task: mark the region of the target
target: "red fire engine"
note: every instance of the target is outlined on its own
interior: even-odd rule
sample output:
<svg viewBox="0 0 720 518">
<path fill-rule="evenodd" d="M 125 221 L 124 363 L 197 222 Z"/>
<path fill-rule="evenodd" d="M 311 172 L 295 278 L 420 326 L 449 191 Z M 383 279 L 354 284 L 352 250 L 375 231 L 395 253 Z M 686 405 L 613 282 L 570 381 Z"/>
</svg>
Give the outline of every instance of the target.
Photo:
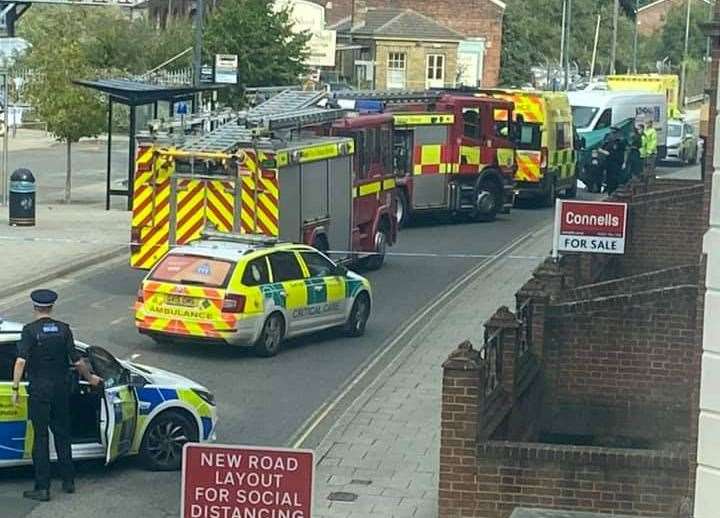
<svg viewBox="0 0 720 518">
<path fill-rule="evenodd" d="M 395 177 L 392 170 L 392 147 L 393 117 L 389 115 L 366 115 L 345 120 L 346 111 L 313 107 L 319 98 L 311 92 L 287 91 L 254 108 L 236 121 L 229 123 L 206 135 L 176 146 L 140 141 L 134 187 L 131 266 L 150 269 L 171 247 L 195 240 L 206 227 L 225 232 L 264 234 L 293 242 L 303 242 L 331 252 L 342 260 L 357 260 L 370 270 L 383 265 L 386 247 L 395 243 L 398 234 L 395 216 Z"/>
<path fill-rule="evenodd" d="M 398 183 L 397 219 L 402 224 L 409 220 L 412 213 L 441 210 L 479 220 L 492 221 L 500 211 L 509 213 L 514 201 L 514 176 L 516 168 L 514 134 L 513 103 L 484 97 L 444 94 L 440 92 L 380 91 L 345 91 L 335 94 L 335 102 L 344 107 L 354 109 L 359 113 L 374 112 L 392 112 L 394 117 L 394 168 Z"/>
</svg>

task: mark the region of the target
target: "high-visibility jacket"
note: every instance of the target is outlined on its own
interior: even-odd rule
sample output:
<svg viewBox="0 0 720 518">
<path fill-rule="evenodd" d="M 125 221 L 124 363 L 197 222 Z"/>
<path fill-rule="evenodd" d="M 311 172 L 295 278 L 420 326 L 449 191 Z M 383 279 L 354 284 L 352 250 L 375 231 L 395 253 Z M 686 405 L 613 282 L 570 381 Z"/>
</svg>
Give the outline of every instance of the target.
<svg viewBox="0 0 720 518">
<path fill-rule="evenodd" d="M 640 135 L 640 144 L 638 149 L 639 149 L 640 158 L 643 159 L 647 156 L 647 137 L 644 131 Z"/>
<path fill-rule="evenodd" d="M 645 141 L 645 147 L 646 151 L 645 156 L 657 155 L 657 133 L 655 129 L 651 127 L 649 128 L 645 128 L 644 133 L 646 138 Z"/>
</svg>

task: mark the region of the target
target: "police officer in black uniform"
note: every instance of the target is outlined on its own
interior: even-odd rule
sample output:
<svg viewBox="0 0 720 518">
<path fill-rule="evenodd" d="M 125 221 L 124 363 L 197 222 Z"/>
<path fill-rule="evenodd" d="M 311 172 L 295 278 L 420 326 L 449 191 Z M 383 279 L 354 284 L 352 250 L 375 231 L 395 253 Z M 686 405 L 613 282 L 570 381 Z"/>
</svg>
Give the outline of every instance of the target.
<svg viewBox="0 0 720 518">
<path fill-rule="evenodd" d="M 68 493 L 74 493 L 74 472 L 72 462 L 69 399 L 71 388 L 70 364 L 74 365 L 82 376 L 94 387 L 103 381 L 91 373 L 75 349 L 73 336 L 68 324 L 50 318 L 50 313 L 58 295 L 53 290 L 33 290 L 31 297 L 35 311 L 35 320 L 23 327 L 13 378 L 13 402 L 17 405 L 19 385 L 27 366 L 29 385 L 28 389 L 29 397 L 28 414 L 34 429 L 34 436 L 32 456 L 35 472 L 35 489 L 23 492 L 24 497 L 40 501 L 48 501 L 50 497 L 49 427 L 52 431 L 62 480 L 62 489 Z"/>
</svg>

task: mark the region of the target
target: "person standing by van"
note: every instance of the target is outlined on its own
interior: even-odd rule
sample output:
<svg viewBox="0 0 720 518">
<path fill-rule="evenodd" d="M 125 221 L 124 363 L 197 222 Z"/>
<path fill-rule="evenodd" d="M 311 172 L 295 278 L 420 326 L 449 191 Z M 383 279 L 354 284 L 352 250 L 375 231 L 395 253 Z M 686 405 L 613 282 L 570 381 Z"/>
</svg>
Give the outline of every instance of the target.
<svg viewBox="0 0 720 518">
<path fill-rule="evenodd" d="M 644 165 L 643 159 L 644 149 L 644 126 L 641 124 L 633 128 L 633 132 L 630 138 L 628 156 L 627 155 L 625 182 L 635 177 L 639 177 L 642 173 Z"/>
<path fill-rule="evenodd" d="M 645 174 L 649 177 L 654 176 L 656 157 L 657 159 L 657 133 L 653 125 L 652 119 L 648 119 L 646 123 L 644 134 L 645 136 Z"/>
</svg>

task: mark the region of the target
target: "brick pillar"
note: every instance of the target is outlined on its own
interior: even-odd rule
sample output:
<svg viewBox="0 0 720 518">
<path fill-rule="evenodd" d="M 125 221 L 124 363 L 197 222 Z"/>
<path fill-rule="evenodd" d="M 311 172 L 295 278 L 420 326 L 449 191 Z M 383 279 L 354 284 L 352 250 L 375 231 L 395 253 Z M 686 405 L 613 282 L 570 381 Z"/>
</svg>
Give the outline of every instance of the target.
<svg viewBox="0 0 720 518">
<path fill-rule="evenodd" d="M 514 313 L 511 312 L 507 306 L 501 306 L 489 320 L 484 324 L 489 334 L 493 333 L 498 329 L 502 329 L 501 338 L 502 370 L 500 384 L 505 393 L 509 395 L 514 401 L 515 393 L 516 367 L 518 354 L 517 345 L 517 335 L 519 323 Z"/>
<path fill-rule="evenodd" d="M 460 516 L 461 502 L 474 499 L 474 490 L 476 482 L 476 459 L 477 436 L 480 417 L 481 396 L 480 381 L 480 353 L 467 341 L 458 346 L 443 364 L 440 461 L 439 490 L 439 517 Z"/>
<path fill-rule="evenodd" d="M 549 258 L 539 266 L 533 273 L 534 278 L 538 279 L 542 283 L 545 293 L 552 299 L 557 298 L 564 288 L 564 275 L 561 266 L 556 262 Z"/>
<path fill-rule="evenodd" d="M 533 276 L 516 294 L 516 298 L 518 306 L 528 299 L 532 299 L 532 315 L 531 338 L 532 341 L 531 350 L 537 360 L 542 363 L 544 355 L 545 331 L 545 315 L 546 309 L 550 301 L 548 296 L 541 281 Z"/>
</svg>

